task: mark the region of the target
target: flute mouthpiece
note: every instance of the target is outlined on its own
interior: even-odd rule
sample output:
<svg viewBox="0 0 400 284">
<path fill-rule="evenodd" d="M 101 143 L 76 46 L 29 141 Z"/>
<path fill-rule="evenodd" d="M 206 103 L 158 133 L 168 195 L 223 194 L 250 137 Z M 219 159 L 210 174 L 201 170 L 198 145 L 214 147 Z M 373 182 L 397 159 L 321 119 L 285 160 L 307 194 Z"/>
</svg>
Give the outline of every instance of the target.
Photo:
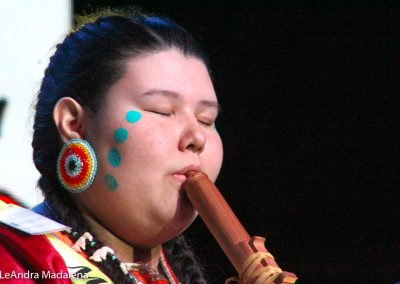
<svg viewBox="0 0 400 284">
<path fill-rule="evenodd" d="M 198 172 L 194 170 L 190 170 L 185 174 L 187 178 L 189 178 L 193 176 Z"/>
</svg>

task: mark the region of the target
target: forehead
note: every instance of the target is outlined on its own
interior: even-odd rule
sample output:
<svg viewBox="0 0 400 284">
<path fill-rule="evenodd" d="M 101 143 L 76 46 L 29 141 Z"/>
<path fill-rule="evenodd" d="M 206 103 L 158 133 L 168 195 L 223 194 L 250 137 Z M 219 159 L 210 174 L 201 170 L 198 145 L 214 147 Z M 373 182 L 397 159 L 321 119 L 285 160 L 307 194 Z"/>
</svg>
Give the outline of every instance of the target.
<svg viewBox="0 0 400 284">
<path fill-rule="evenodd" d="M 179 51 L 174 49 L 170 49 L 137 57 L 133 57 L 126 62 L 125 71 L 121 79 L 115 83 L 112 89 L 123 89 L 126 91 L 130 90 L 136 93 L 142 93 L 146 92 L 150 89 L 163 89 L 182 94 L 194 94 L 216 99 L 215 91 L 206 66 L 202 60 L 192 56 L 186 56 Z"/>
</svg>

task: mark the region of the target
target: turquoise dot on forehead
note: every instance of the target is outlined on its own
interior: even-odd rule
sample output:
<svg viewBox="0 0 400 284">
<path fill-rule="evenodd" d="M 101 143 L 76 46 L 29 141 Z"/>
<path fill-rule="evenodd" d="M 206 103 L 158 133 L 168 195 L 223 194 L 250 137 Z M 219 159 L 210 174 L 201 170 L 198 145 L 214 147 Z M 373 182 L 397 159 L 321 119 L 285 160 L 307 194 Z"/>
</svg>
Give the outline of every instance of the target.
<svg viewBox="0 0 400 284">
<path fill-rule="evenodd" d="M 126 113 L 126 120 L 130 123 L 135 123 L 140 120 L 141 116 L 141 113 L 135 110 L 131 110 Z"/>
<path fill-rule="evenodd" d="M 119 151 L 113 148 L 114 149 L 109 150 L 107 157 L 109 162 L 112 167 L 118 167 L 120 165 L 121 161 L 121 156 L 119 152 Z"/>
<path fill-rule="evenodd" d="M 125 142 L 125 141 L 128 137 L 128 131 L 124 128 L 120 128 L 116 130 L 114 134 L 114 140 L 119 144 L 121 144 Z"/>
<path fill-rule="evenodd" d="M 116 179 L 111 175 L 106 175 L 104 178 L 104 180 L 107 186 L 110 191 L 115 191 L 117 189 L 118 185 L 118 183 Z"/>
</svg>

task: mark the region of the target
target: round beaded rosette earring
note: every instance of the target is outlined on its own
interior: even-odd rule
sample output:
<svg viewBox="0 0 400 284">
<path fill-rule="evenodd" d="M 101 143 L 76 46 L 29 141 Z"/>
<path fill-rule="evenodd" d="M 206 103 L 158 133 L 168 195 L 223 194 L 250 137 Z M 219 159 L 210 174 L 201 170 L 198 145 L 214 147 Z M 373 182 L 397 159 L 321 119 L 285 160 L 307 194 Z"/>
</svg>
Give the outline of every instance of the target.
<svg viewBox="0 0 400 284">
<path fill-rule="evenodd" d="M 97 169 L 97 160 L 93 149 L 87 141 L 80 139 L 69 139 L 64 145 L 57 159 L 57 172 L 58 178 L 63 188 L 73 193 L 82 192 L 89 188 L 95 177 Z"/>
</svg>

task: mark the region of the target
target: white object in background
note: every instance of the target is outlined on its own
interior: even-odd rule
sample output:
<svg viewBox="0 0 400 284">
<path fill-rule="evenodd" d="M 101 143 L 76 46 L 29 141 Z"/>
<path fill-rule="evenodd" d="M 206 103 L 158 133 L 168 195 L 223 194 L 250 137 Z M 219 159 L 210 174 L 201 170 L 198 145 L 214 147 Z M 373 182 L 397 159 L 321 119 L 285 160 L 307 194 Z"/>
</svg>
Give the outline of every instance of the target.
<svg viewBox="0 0 400 284">
<path fill-rule="evenodd" d="M 34 205 L 43 199 L 40 190 L 36 187 L 39 174 L 33 164 L 31 143 L 32 139 L 32 128 L 34 113 L 35 97 L 39 89 L 42 78 L 50 57 L 54 52 L 55 45 L 63 39 L 70 29 L 72 17 L 72 0 L 15 0 L 11 1 L 0 1 L 0 25 L 1 29 L 0 44 L 0 100 L 7 101 L 0 121 L 0 171 L 0 190 L 4 190 L 10 193 L 28 206 Z"/>
<path fill-rule="evenodd" d="M 35 212 L 19 206 L 12 204 L 5 204 L 0 201 L 0 222 L 8 225 L 16 229 L 32 235 L 39 235 L 51 233 L 59 231 L 69 230 L 70 228 L 64 225 L 54 221 Z"/>
</svg>

